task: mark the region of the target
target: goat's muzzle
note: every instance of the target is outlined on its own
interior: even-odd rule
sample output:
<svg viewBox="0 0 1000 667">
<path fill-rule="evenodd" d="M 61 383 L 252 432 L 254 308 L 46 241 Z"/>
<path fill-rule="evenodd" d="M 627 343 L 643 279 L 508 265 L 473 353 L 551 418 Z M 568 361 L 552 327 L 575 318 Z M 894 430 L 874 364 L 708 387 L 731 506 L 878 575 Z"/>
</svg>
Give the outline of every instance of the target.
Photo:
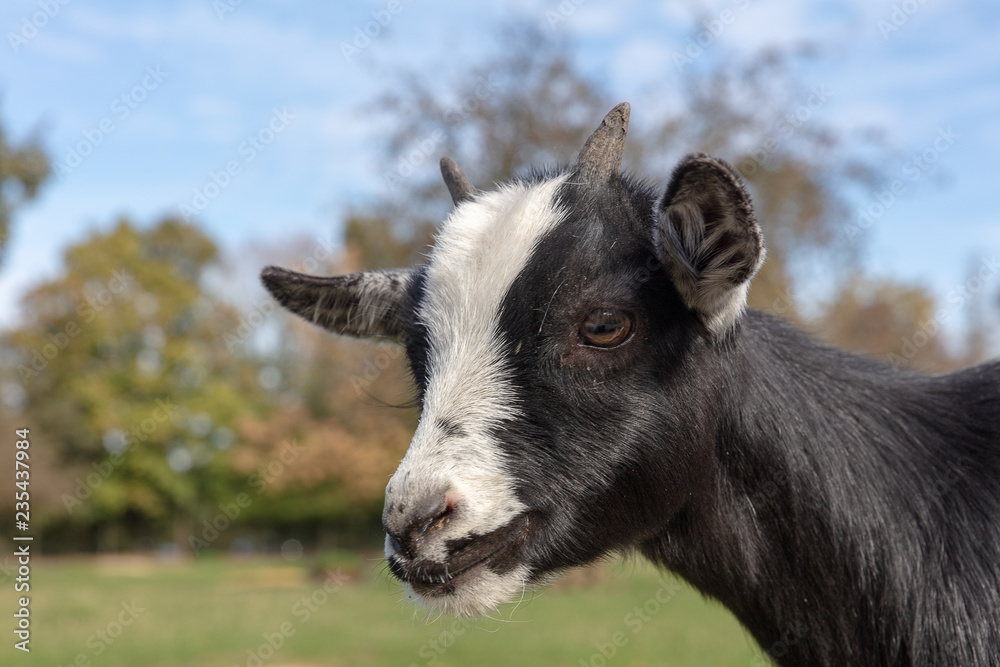
<svg viewBox="0 0 1000 667">
<path fill-rule="evenodd" d="M 461 521 L 461 506 L 446 491 L 409 506 L 387 505 L 383 514 L 383 524 L 386 531 L 386 557 L 390 571 L 402 581 L 409 584 L 420 595 L 440 596 L 454 593 L 461 580 L 474 578 L 482 569 L 487 568 L 497 574 L 502 574 L 519 564 L 528 530 L 528 515 L 521 515 L 506 525 L 486 534 L 470 534 L 455 530 L 453 524 Z M 448 532 L 465 536 L 449 539 Z"/>
</svg>

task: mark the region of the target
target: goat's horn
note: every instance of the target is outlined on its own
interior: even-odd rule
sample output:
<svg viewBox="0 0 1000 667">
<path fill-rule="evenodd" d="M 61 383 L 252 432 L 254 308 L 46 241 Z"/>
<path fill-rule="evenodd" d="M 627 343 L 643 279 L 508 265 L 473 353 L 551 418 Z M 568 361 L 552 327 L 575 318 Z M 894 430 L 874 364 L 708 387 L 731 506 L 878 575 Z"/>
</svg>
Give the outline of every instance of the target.
<svg viewBox="0 0 1000 667">
<path fill-rule="evenodd" d="M 440 162 L 440 166 L 443 178 L 455 205 L 473 197 L 475 193 L 475 189 L 469 180 L 464 174 L 454 160 L 449 157 L 443 157 Z"/>
<path fill-rule="evenodd" d="M 577 159 L 575 171 L 584 181 L 595 182 L 605 182 L 620 172 L 623 152 L 629 122 L 630 106 L 626 101 L 615 107 L 606 115 L 598 129 L 588 138 Z"/>
</svg>

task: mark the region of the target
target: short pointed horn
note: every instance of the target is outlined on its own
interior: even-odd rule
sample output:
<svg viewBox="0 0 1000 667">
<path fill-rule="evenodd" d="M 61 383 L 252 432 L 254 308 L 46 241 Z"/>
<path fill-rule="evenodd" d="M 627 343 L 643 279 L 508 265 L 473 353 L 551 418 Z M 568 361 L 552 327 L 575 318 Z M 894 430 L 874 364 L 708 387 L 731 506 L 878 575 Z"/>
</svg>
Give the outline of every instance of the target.
<svg viewBox="0 0 1000 667">
<path fill-rule="evenodd" d="M 626 101 L 615 107 L 606 115 L 598 129 L 588 138 L 577 159 L 575 170 L 581 179 L 591 182 L 605 182 L 620 172 L 624 147 L 629 122 L 630 106 Z"/>
<path fill-rule="evenodd" d="M 475 189 L 469 180 L 464 174 L 454 160 L 449 157 L 443 157 L 440 162 L 441 172 L 447 187 L 456 206 L 460 203 L 471 198 L 475 195 Z"/>
</svg>

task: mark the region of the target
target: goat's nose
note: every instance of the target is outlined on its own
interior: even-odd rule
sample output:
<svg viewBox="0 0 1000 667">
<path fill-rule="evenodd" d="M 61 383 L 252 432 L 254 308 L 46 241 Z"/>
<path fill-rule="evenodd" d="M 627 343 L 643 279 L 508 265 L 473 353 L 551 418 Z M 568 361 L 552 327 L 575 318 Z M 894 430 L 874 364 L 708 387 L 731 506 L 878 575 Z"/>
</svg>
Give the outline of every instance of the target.
<svg viewBox="0 0 1000 667">
<path fill-rule="evenodd" d="M 391 545 L 399 554 L 412 559 L 416 558 L 422 542 L 434 531 L 445 529 L 455 508 L 455 503 L 444 489 L 426 496 L 415 502 L 410 503 L 400 502 L 387 502 L 383 515 L 383 524 Z"/>
</svg>

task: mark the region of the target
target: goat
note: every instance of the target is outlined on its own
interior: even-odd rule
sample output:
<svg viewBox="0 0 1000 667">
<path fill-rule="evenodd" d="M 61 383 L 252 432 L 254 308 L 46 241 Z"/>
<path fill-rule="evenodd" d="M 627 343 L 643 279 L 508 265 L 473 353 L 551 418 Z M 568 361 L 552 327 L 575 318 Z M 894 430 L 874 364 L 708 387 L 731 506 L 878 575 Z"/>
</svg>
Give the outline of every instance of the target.
<svg viewBox="0 0 1000 667">
<path fill-rule="evenodd" d="M 440 166 L 456 207 L 442 225 L 426 264 L 416 268 L 317 278 L 269 266 L 261 275 L 269 292 L 291 312 L 339 334 L 396 341 L 405 347 L 422 414 L 410 447 L 387 485 L 383 517 L 387 563 L 416 600 L 434 610 L 460 615 L 481 615 L 558 572 L 616 551 L 637 551 L 727 606 L 765 649 L 782 643 L 774 656 L 783 665 L 1000 665 L 1000 361 L 941 376 L 921 375 L 823 346 L 773 316 L 746 308 L 747 287 L 766 255 L 750 197 L 736 172 L 722 160 L 696 153 L 679 162 L 662 197 L 653 187 L 620 172 L 630 107 L 622 103 L 608 114 L 569 168 L 530 173 L 489 192 L 478 192 L 449 157 Z"/>
</svg>

